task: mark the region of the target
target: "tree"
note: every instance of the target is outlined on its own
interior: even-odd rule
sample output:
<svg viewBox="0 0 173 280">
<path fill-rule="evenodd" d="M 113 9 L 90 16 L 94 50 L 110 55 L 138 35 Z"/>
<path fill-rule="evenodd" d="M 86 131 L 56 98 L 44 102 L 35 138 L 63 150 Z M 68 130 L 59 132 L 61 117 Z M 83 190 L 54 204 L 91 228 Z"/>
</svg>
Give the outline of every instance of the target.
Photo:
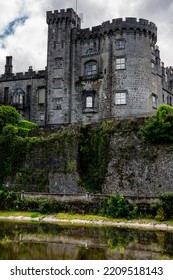
<svg viewBox="0 0 173 280">
<path fill-rule="evenodd" d="M 173 107 L 172 107 L 168 105 L 164 104 L 159 107 L 157 111 L 156 116 L 151 117 L 150 116 L 146 122 L 145 126 L 141 128 L 141 131 L 144 139 L 150 142 L 155 143 L 168 143 L 173 142 Z"/>
<path fill-rule="evenodd" d="M 15 125 L 17 125 L 18 124 L 21 117 L 20 113 L 13 107 L 12 106 L 4 105 L 0 105 L 0 132 L 4 126 L 8 124 Z"/>
</svg>

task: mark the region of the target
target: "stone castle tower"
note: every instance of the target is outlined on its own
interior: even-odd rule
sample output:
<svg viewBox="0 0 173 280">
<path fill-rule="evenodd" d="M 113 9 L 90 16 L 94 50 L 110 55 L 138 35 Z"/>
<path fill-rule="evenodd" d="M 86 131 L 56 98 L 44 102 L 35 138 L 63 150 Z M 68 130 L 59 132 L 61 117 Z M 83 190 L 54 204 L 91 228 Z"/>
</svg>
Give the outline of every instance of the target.
<svg viewBox="0 0 173 280">
<path fill-rule="evenodd" d="M 161 63 L 159 50 L 156 45 L 157 39 L 157 28 L 154 23 L 144 19 L 128 18 L 124 20 L 120 18 L 105 22 L 98 26 L 92 27 L 92 29 L 81 29 L 81 21 L 78 15 L 71 9 L 51 12 L 47 12 L 48 36 L 47 66 L 46 70 L 36 72 L 30 67 L 28 72 L 13 74 L 12 58 L 8 56 L 6 61 L 5 72 L 0 79 L 0 99 L 1 103 L 9 103 L 15 106 L 22 111 L 24 118 L 35 121 L 41 125 L 53 125 L 75 123 L 93 123 L 108 119 L 143 117 L 154 115 L 158 106 L 164 103 L 172 105 L 173 71 L 171 67 L 165 69 L 163 63 Z M 13 97 L 17 94 L 22 91 L 23 99 Z"/>
</svg>

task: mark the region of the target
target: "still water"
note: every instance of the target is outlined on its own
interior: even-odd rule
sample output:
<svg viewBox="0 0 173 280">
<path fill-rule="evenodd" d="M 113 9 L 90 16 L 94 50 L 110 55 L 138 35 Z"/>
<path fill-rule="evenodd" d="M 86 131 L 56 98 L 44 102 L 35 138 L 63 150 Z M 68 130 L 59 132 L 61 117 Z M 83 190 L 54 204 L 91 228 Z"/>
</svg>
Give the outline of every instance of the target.
<svg viewBox="0 0 173 280">
<path fill-rule="evenodd" d="M 51 224 L 0 222 L 0 259 L 3 260 L 35 260 L 84 260 L 124 260 L 161 259 L 167 260 L 173 259 L 173 232 L 151 231 L 128 229 L 123 229 L 112 227 L 95 227 L 73 226 L 66 226 Z"/>
</svg>

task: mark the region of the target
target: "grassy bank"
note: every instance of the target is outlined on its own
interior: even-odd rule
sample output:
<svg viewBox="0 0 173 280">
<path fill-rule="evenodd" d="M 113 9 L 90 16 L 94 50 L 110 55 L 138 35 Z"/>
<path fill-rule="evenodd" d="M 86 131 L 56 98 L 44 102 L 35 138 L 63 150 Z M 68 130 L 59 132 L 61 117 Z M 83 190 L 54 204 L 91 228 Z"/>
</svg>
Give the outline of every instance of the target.
<svg viewBox="0 0 173 280">
<path fill-rule="evenodd" d="M 135 219 L 131 220 L 123 219 L 114 219 L 96 215 L 78 214 L 64 213 L 60 213 L 52 215 L 44 215 L 39 213 L 27 212 L 18 212 L 0 211 L 0 220 L 5 220 L 28 221 L 43 222 L 50 223 L 65 224 L 70 225 L 68 224 L 80 225 L 93 226 L 91 225 L 104 226 L 109 226 L 137 228 L 153 230 L 166 230 L 173 231 L 173 221 L 167 221 L 161 222 L 151 219 Z"/>
</svg>

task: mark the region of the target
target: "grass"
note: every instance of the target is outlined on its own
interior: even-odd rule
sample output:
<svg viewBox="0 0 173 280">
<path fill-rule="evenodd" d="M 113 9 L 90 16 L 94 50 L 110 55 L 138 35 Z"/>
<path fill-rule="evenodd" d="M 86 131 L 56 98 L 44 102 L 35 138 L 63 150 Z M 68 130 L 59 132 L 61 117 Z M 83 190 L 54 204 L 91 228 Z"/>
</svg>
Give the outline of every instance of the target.
<svg viewBox="0 0 173 280">
<path fill-rule="evenodd" d="M 88 221 L 92 222 L 97 221 L 103 221 L 103 226 L 104 224 L 104 222 L 114 222 L 118 223 L 123 222 L 127 223 L 127 226 L 129 223 L 148 224 L 165 224 L 173 227 L 173 221 L 166 221 L 160 222 L 153 219 L 147 218 L 135 219 L 131 220 L 123 219 L 116 219 L 108 218 L 103 216 L 95 215 L 80 214 L 64 213 L 60 213 L 49 215 L 44 215 L 40 213 L 34 212 L 25 212 L 19 211 L 21 212 L 11 211 L 0 211 L 0 216 L 2 217 L 6 217 L 8 218 L 10 216 L 18 217 L 20 216 L 25 217 L 36 218 L 40 218 L 40 220 L 45 219 L 43 218 L 53 217 L 59 220 L 68 220 L 69 222 L 73 220 L 81 220 L 81 225 L 82 223 L 82 221 Z"/>
</svg>

